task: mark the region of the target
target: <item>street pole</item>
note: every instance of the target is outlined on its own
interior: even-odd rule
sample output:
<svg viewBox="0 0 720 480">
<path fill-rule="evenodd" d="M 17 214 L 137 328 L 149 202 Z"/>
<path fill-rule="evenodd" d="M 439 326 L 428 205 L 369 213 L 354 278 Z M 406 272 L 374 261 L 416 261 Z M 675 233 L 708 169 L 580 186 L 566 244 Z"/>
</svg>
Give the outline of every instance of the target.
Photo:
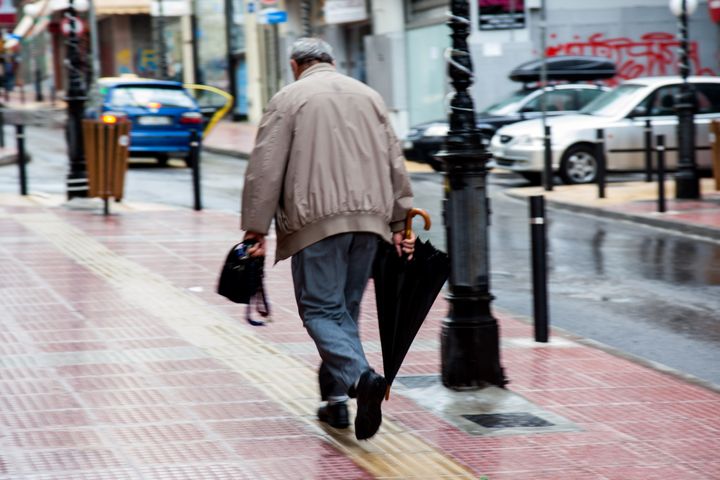
<svg viewBox="0 0 720 480">
<path fill-rule="evenodd" d="M 158 75 L 161 80 L 168 80 L 167 50 L 165 40 L 165 22 L 163 4 L 163 0 L 156 0 L 158 5 L 158 15 L 156 20 L 157 32 L 157 49 L 159 58 L 158 59 Z"/>
<path fill-rule="evenodd" d="M 88 185 L 83 140 L 82 123 L 86 98 L 86 90 L 84 78 L 81 69 L 82 62 L 80 57 L 79 40 L 77 33 L 78 18 L 74 4 L 74 0 L 69 0 L 69 6 L 65 14 L 69 22 L 69 32 L 67 44 L 67 58 L 65 62 L 68 69 L 67 91 L 66 96 L 68 118 L 66 128 L 69 159 L 69 171 L 67 179 L 67 193 L 68 199 L 79 197 L 88 197 Z"/>
<path fill-rule="evenodd" d="M 91 97 L 99 96 L 99 90 L 98 79 L 100 75 L 100 57 L 98 33 L 97 19 L 95 7 L 95 0 L 89 0 L 88 5 L 88 17 L 90 41 L 91 57 L 90 67 L 91 69 L 90 73 L 91 83 L 90 88 L 92 93 Z M 101 106 L 98 103 L 97 107 L 98 119 L 100 112 Z"/>
<path fill-rule="evenodd" d="M 194 79 L 193 83 L 204 83 L 204 79 L 201 72 L 199 53 L 199 29 L 197 15 L 197 6 L 195 0 L 189 0 L 191 13 L 190 16 L 191 29 L 192 51 L 193 75 Z"/>
<path fill-rule="evenodd" d="M 681 8 L 679 16 L 680 56 L 679 71 L 683 81 L 676 97 L 675 106 L 678 119 L 677 137 L 678 151 L 678 165 L 675 177 L 677 199 L 700 199 L 700 181 L 697 169 L 695 154 L 695 128 L 694 124 L 695 94 L 687 79 L 690 73 L 688 31 L 688 11 L 687 0 L 681 0 Z"/>
<path fill-rule="evenodd" d="M 450 103 L 451 111 L 449 118 L 450 127 L 443 150 L 436 155 L 446 165 L 444 212 L 448 251 L 451 265 L 447 298 L 450 305 L 448 316 L 443 322 L 441 336 L 442 385 L 454 389 L 478 388 L 491 384 L 502 387 L 507 383 L 499 359 L 499 327 L 490 310 L 491 295 L 489 289 L 489 251 L 487 230 L 490 223 L 490 207 L 486 188 L 487 162 L 490 157 L 482 144 L 480 133 L 476 126 L 473 101 L 468 91 L 473 78 L 472 65 L 467 40 L 470 28 L 468 0 L 452 0 L 449 24 L 451 30 L 452 46 L 446 54 L 449 75 L 455 92 Z"/>
<path fill-rule="evenodd" d="M 232 105 L 230 110 L 235 118 L 235 110 L 237 91 L 237 74 L 236 76 L 237 62 L 235 52 L 237 49 L 237 28 L 234 19 L 235 14 L 234 9 L 233 0 L 225 0 L 226 37 L 227 53 L 227 72 L 230 91 L 233 96 Z"/>
<path fill-rule="evenodd" d="M 549 126 L 547 124 L 547 94 L 546 90 L 547 82 L 547 54 L 546 49 L 547 21 L 546 0 L 541 0 L 540 19 L 540 26 L 541 64 L 540 82 L 542 94 L 541 95 L 541 114 L 544 145 L 544 152 L 543 183 L 545 191 L 553 191 L 554 177 L 552 165 L 551 135 Z"/>
<path fill-rule="evenodd" d="M 300 5 L 302 26 L 303 32 L 302 37 L 312 37 L 313 31 L 312 32 L 311 13 L 311 9 L 312 9 L 310 0 L 302 0 Z"/>
</svg>

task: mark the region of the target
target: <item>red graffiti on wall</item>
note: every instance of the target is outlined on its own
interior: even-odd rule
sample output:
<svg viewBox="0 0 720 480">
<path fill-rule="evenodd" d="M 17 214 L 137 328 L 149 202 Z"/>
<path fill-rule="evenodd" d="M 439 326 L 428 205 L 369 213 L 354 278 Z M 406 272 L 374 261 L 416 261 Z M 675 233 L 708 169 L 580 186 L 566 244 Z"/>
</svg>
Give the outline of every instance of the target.
<svg viewBox="0 0 720 480">
<path fill-rule="evenodd" d="M 575 41 L 560 44 L 547 47 L 546 52 L 548 56 L 564 55 L 590 55 L 610 58 L 616 65 L 618 74 L 612 83 L 641 76 L 677 75 L 679 40 L 672 34 L 664 32 L 651 32 L 642 35 L 638 41 L 625 37 L 607 38 L 601 33 L 592 34 L 584 42 L 579 36 L 575 36 Z M 692 41 L 689 46 L 689 57 L 694 75 L 717 75 L 712 68 L 702 66 L 698 52 L 698 42 Z M 553 39 L 558 36 L 554 34 L 549 37 Z"/>
</svg>

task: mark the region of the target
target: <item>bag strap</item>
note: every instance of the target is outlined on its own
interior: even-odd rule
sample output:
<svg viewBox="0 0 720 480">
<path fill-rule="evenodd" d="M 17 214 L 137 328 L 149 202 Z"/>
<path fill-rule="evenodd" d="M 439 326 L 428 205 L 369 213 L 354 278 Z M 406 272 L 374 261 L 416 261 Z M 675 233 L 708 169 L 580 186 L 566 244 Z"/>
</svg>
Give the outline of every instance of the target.
<svg viewBox="0 0 720 480">
<path fill-rule="evenodd" d="M 256 320 L 252 318 L 253 303 L 255 305 L 255 309 L 260 316 L 270 322 L 269 316 L 270 314 L 270 307 L 264 287 L 264 283 L 262 281 L 261 284 L 257 291 L 250 299 L 247 306 L 246 314 L 246 318 L 249 323 L 254 326 L 260 326 L 265 325 L 266 321 L 264 320 Z"/>
</svg>

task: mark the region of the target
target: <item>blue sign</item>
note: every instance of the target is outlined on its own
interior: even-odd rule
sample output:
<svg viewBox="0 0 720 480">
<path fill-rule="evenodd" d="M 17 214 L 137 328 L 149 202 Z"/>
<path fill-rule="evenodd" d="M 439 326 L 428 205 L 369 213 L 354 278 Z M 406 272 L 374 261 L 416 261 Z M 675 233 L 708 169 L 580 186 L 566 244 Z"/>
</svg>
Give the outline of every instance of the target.
<svg viewBox="0 0 720 480">
<path fill-rule="evenodd" d="M 260 18 L 260 23 L 271 24 L 285 23 L 288 19 L 287 11 L 275 9 L 266 9 L 259 12 Z"/>
</svg>

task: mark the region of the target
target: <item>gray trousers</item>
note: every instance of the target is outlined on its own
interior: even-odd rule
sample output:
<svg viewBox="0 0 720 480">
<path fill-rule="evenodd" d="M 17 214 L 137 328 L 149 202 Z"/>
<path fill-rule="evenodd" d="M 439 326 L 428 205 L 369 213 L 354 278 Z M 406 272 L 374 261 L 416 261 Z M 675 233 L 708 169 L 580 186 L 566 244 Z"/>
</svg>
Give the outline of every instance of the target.
<svg viewBox="0 0 720 480">
<path fill-rule="evenodd" d="M 348 390 L 369 367 L 359 336 L 358 321 L 360 303 L 369 278 L 379 239 L 377 235 L 369 233 L 345 233 L 326 238 L 300 251 L 292 257 L 292 273 L 298 310 L 307 331 L 315 343 L 322 360 L 319 372 L 319 381 L 322 398 L 345 395 Z"/>
</svg>

